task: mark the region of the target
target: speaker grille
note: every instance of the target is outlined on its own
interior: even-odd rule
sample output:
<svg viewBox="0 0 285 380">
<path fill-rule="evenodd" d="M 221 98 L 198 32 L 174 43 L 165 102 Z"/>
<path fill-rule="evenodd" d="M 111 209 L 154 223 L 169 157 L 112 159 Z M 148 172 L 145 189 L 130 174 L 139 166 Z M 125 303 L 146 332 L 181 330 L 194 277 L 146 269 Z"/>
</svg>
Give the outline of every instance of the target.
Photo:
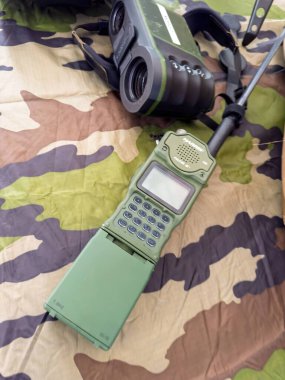
<svg viewBox="0 0 285 380">
<path fill-rule="evenodd" d="M 180 144 L 176 149 L 176 153 L 179 158 L 187 163 L 196 164 L 199 162 L 200 158 L 199 154 L 196 149 L 192 147 L 187 144 Z"/>
</svg>

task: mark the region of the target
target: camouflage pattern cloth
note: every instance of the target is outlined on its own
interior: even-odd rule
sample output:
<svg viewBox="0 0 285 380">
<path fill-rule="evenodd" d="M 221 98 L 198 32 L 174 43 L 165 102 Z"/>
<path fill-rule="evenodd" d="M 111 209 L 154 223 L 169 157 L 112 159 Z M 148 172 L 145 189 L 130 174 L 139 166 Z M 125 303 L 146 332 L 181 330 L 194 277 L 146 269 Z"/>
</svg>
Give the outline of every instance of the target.
<svg viewBox="0 0 285 380">
<path fill-rule="evenodd" d="M 112 214 L 124 195 L 131 177 L 138 166 L 144 162 L 155 146 L 152 136 L 164 130 L 183 128 L 207 142 L 212 131 L 199 122 L 183 122 L 171 119 L 142 117 L 127 114 L 118 99 L 85 63 L 80 50 L 72 43 L 71 32 L 75 25 L 94 21 L 100 16 L 108 14 L 108 9 L 98 1 L 92 9 L 78 10 L 68 7 L 51 7 L 41 10 L 33 0 L 0 0 L 0 246 L 0 380 L 11 380 L 285 380 L 285 230 L 283 224 L 281 166 L 283 132 L 285 117 L 285 67 L 282 47 L 249 99 L 244 122 L 227 140 L 217 158 L 218 165 L 208 185 L 198 199 L 189 215 L 174 232 L 164 248 L 156 270 L 111 350 L 107 352 L 99 350 L 71 329 L 47 316 L 42 304 L 104 220 Z M 285 0 L 276 0 L 257 39 L 241 51 L 249 64 L 242 78 L 246 85 L 272 45 L 271 39 L 280 33 L 285 23 Z M 214 8 L 228 21 L 241 43 L 255 0 L 178 0 L 173 3 L 179 13 L 198 6 Z M 225 77 L 218 64 L 219 45 L 199 35 L 199 43 L 207 65 L 217 79 L 217 94 L 225 88 Z M 109 37 L 90 35 L 99 53 L 111 54 Z M 219 122 L 225 103 L 218 98 L 210 115 Z"/>
</svg>

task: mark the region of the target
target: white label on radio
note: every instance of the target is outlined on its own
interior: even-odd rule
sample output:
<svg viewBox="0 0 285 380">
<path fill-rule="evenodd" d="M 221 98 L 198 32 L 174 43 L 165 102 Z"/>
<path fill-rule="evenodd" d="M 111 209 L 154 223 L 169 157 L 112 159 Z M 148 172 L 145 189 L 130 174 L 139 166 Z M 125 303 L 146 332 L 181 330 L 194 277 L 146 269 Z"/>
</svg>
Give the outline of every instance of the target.
<svg viewBox="0 0 285 380">
<path fill-rule="evenodd" d="M 169 16 L 165 7 L 160 4 L 157 4 L 163 19 L 167 28 L 171 38 L 173 42 L 174 43 L 178 45 L 182 45 L 181 44 L 174 28 Z"/>
</svg>

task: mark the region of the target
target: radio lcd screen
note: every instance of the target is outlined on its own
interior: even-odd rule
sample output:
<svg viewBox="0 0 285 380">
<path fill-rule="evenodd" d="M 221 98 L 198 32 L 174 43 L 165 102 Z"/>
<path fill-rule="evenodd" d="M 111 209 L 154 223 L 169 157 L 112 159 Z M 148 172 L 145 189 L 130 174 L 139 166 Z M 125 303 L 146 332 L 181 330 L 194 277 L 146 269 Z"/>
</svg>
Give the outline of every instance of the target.
<svg viewBox="0 0 285 380">
<path fill-rule="evenodd" d="M 138 187 L 142 190 L 167 207 L 171 210 L 178 214 L 182 213 L 185 207 L 195 191 L 194 187 L 177 176 L 172 172 L 157 163 L 153 162 L 148 168 L 138 183 Z"/>
</svg>

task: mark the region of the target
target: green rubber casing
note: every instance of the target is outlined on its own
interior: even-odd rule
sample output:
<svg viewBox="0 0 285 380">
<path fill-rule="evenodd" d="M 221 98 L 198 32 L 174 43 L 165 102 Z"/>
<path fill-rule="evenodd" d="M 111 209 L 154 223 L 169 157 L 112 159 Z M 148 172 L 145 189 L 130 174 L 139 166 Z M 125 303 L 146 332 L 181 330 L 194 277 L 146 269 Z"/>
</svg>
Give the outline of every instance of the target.
<svg viewBox="0 0 285 380">
<path fill-rule="evenodd" d="M 133 177 L 127 194 L 112 216 L 102 226 L 82 251 L 70 269 L 52 293 L 44 306 L 49 313 L 74 329 L 102 349 L 106 350 L 111 347 L 138 298 L 144 289 L 159 258 L 162 249 L 174 228 L 184 219 L 215 167 L 215 159 L 211 156 L 205 143 L 186 132 L 167 132 L 157 146 L 144 165 L 140 167 Z"/>
</svg>

